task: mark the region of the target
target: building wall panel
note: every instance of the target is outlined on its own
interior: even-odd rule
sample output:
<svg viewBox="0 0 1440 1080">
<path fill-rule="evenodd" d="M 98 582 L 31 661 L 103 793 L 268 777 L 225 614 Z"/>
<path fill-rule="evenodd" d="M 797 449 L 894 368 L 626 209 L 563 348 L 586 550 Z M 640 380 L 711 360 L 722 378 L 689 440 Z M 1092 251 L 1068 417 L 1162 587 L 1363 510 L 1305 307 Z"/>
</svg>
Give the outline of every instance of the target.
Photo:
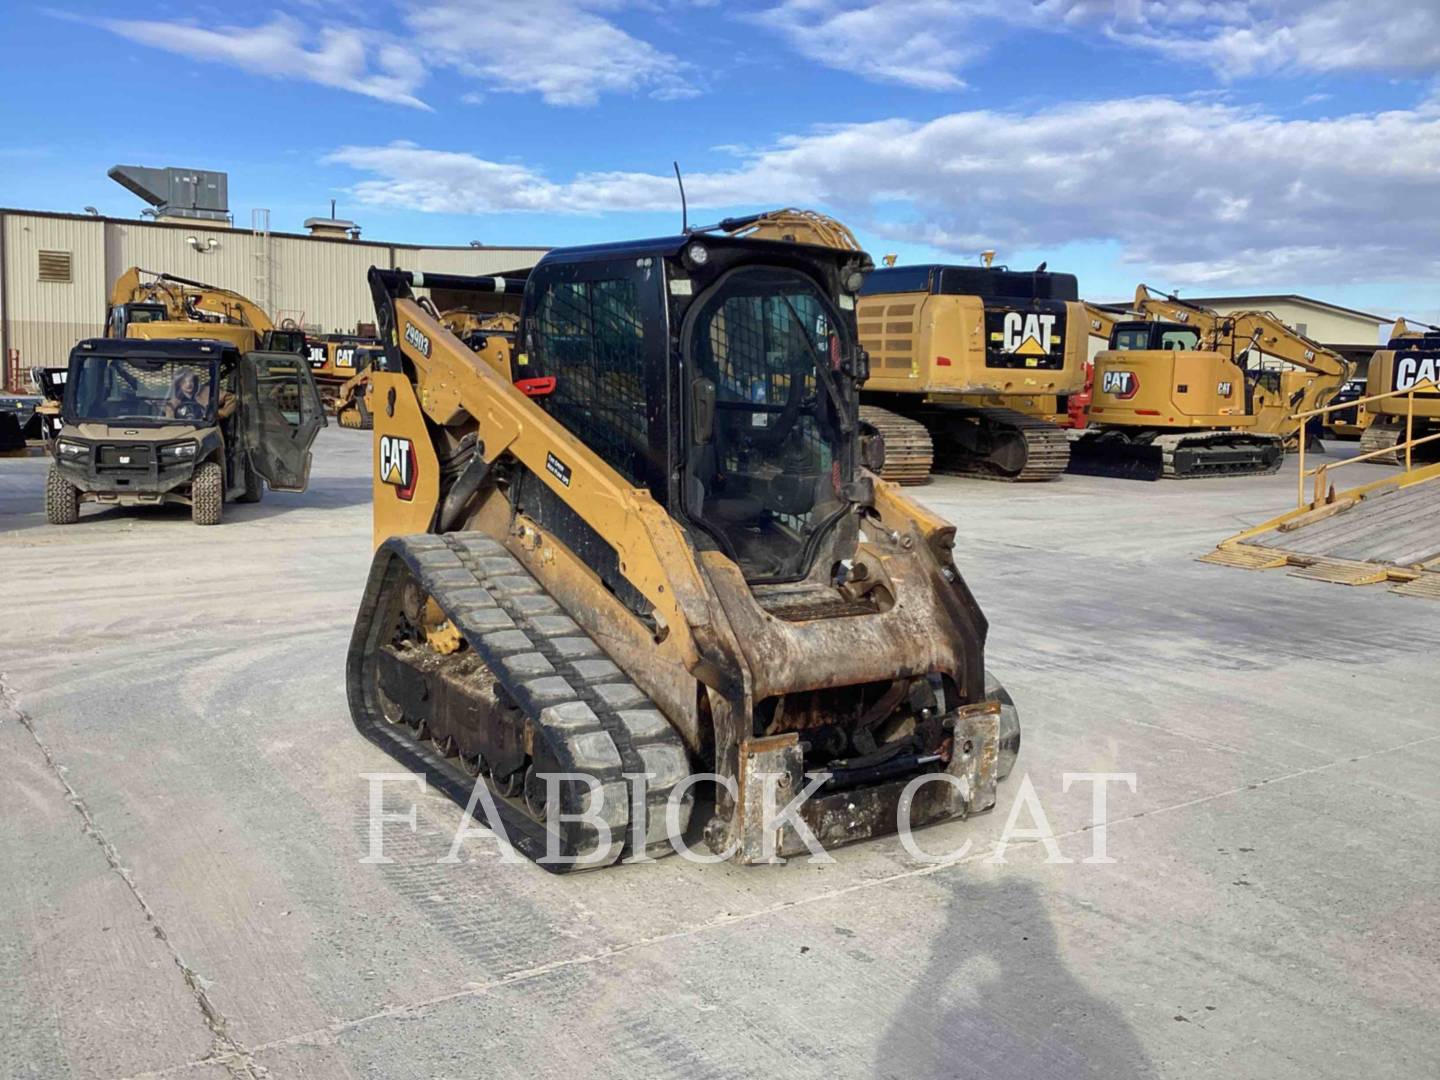
<svg viewBox="0 0 1440 1080">
<path fill-rule="evenodd" d="M 5 347 L 18 355 L 18 368 L 23 371 L 33 366 L 63 366 L 74 343 L 81 338 L 98 334 L 102 328 L 108 284 L 104 274 L 103 222 L 98 219 L 59 219 L 6 213 L 3 218 L 6 313 Z M 71 256 L 71 280 L 66 283 L 39 281 L 38 267 L 40 251 L 68 252 Z"/>
<path fill-rule="evenodd" d="M 101 334 L 111 283 L 131 265 L 238 291 L 264 307 L 277 322 L 287 316 L 321 332 L 349 331 L 375 319 L 365 274 L 372 265 L 441 272 L 487 275 L 534 265 L 544 248 L 429 248 L 367 241 L 327 240 L 287 234 L 271 234 L 267 242 L 249 230 L 221 228 L 198 223 L 177 224 L 0 210 L 4 243 L 4 310 L 0 312 L 6 346 L 20 353 L 19 368 L 40 364 L 63 364 L 75 340 Z M 71 252 L 72 281 L 64 284 L 38 281 L 38 254 L 41 250 Z"/>
</svg>

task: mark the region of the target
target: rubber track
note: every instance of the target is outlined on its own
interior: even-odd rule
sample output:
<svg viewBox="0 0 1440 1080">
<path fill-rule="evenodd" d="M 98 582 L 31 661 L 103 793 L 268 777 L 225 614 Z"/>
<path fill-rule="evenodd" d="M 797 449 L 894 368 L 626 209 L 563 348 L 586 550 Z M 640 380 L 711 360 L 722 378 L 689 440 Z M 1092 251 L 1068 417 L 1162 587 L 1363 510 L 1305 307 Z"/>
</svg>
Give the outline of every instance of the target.
<svg viewBox="0 0 1440 1080">
<path fill-rule="evenodd" d="M 611 845 L 598 853 L 598 832 L 587 823 L 572 823 L 560 846 L 563 855 L 588 854 L 584 867 L 545 864 L 557 872 L 610 864 L 630 853 L 630 788 L 622 774 L 649 773 L 647 849 L 658 855 L 668 850 L 664 809 L 672 788 L 691 771 L 683 742 L 662 714 L 502 545 L 484 534 L 458 533 L 442 537 L 426 535 L 392 539 L 377 551 L 353 636 L 348 667 L 352 717 L 363 734 L 396 757 L 422 760 L 443 791 L 462 806 L 468 803 L 474 780 L 426 744 L 416 742 L 409 726 L 389 723 L 370 703 L 363 660 L 379 643 L 370 641 L 371 629 L 394 558 L 400 560 L 460 631 L 470 647 L 555 752 L 562 770 L 591 774 L 605 789 L 605 818 L 611 829 Z M 512 842 L 525 855 L 536 860 L 546 853 L 545 827 L 497 795 L 496 804 Z M 680 828 L 688 826 L 689 799 L 681 806 Z M 398 741 L 406 742 L 405 753 L 396 753 Z"/>
<path fill-rule="evenodd" d="M 1019 431 L 1026 444 L 1027 451 L 1025 463 L 1018 472 L 1010 473 L 1001 470 L 991 462 L 981 459 L 965 459 L 961 455 L 949 456 L 943 438 L 939 439 L 936 471 L 944 474 L 1006 482 L 1042 482 L 1054 480 L 1067 470 L 1070 454 L 1069 437 L 1066 430 L 1045 419 L 1029 416 L 1014 410 L 996 407 L 966 410 L 985 425 Z"/>
<path fill-rule="evenodd" d="M 922 423 L 876 406 L 861 405 L 859 411 L 861 423 L 879 433 L 885 442 L 885 460 L 880 473 L 882 479 L 908 486 L 923 484 L 929 480 L 934 454 L 932 440 L 928 431 Z"/>
</svg>

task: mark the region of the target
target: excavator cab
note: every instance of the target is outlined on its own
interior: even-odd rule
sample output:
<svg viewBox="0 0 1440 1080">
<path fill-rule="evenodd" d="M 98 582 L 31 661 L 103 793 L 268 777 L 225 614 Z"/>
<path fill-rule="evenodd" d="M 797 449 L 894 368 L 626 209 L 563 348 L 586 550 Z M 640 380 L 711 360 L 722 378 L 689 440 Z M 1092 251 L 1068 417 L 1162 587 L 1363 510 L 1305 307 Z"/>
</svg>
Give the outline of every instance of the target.
<svg viewBox="0 0 1440 1080">
<path fill-rule="evenodd" d="M 267 331 L 263 334 L 263 347 L 264 351 L 291 353 L 304 356 L 306 352 L 306 335 L 302 329 L 294 328 L 280 328 Z"/>
<path fill-rule="evenodd" d="M 1199 348 L 1200 337 L 1197 331 L 1182 324 L 1159 321 L 1136 320 L 1117 323 L 1112 332 L 1109 348 L 1114 351 L 1150 350 L 1159 351 L 1189 351 Z"/>
<path fill-rule="evenodd" d="M 164 322 L 170 318 L 164 303 L 141 303 L 137 302 L 113 306 L 110 311 L 109 328 L 106 336 L 114 338 L 124 338 L 128 336 L 128 328 L 132 325 L 155 322 Z"/>
</svg>

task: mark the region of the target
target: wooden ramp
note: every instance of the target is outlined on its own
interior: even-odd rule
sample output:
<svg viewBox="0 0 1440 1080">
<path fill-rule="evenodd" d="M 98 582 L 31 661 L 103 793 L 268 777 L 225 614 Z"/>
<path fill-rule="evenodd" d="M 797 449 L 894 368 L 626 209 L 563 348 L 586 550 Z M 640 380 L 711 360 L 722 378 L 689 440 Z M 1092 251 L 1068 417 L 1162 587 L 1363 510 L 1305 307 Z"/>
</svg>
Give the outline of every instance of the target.
<svg viewBox="0 0 1440 1080">
<path fill-rule="evenodd" d="M 1352 586 L 1392 583 L 1395 594 L 1440 600 L 1440 467 L 1429 466 L 1395 479 L 1379 482 L 1346 493 L 1329 504 L 1290 513 L 1223 542 L 1217 550 L 1200 558 L 1201 562 L 1253 570 L 1289 567 L 1291 576 Z"/>
</svg>

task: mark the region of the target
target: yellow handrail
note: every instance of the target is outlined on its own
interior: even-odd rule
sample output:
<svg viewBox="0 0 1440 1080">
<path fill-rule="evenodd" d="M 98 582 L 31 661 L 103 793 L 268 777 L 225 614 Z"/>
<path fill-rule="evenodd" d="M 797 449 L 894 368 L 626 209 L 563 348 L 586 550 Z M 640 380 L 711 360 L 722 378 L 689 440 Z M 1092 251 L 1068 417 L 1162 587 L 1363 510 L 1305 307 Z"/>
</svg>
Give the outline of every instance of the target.
<svg viewBox="0 0 1440 1080">
<path fill-rule="evenodd" d="M 1297 508 L 1318 508 L 1325 496 L 1326 482 L 1331 470 L 1368 461 L 1403 449 L 1405 453 L 1405 468 L 1408 473 L 1413 467 L 1413 450 L 1417 447 L 1440 439 L 1440 432 L 1418 439 L 1414 438 L 1414 406 L 1416 394 L 1440 390 L 1440 386 L 1430 379 L 1404 390 L 1395 390 L 1295 414 L 1290 418 L 1300 423 Z M 1366 404 L 1372 402 L 1402 396 L 1407 399 L 1406 438 L 1392 447 L 1379 449 L 1338 462 L 1327 463 L 1307 471 L 1305 465 L 1306 445 L 1305 422 L 1313 417 Z M 1306 479 L 1314 478 L 1313 497 L 1307 505 L 1305 494 Z"/>
</svg>

